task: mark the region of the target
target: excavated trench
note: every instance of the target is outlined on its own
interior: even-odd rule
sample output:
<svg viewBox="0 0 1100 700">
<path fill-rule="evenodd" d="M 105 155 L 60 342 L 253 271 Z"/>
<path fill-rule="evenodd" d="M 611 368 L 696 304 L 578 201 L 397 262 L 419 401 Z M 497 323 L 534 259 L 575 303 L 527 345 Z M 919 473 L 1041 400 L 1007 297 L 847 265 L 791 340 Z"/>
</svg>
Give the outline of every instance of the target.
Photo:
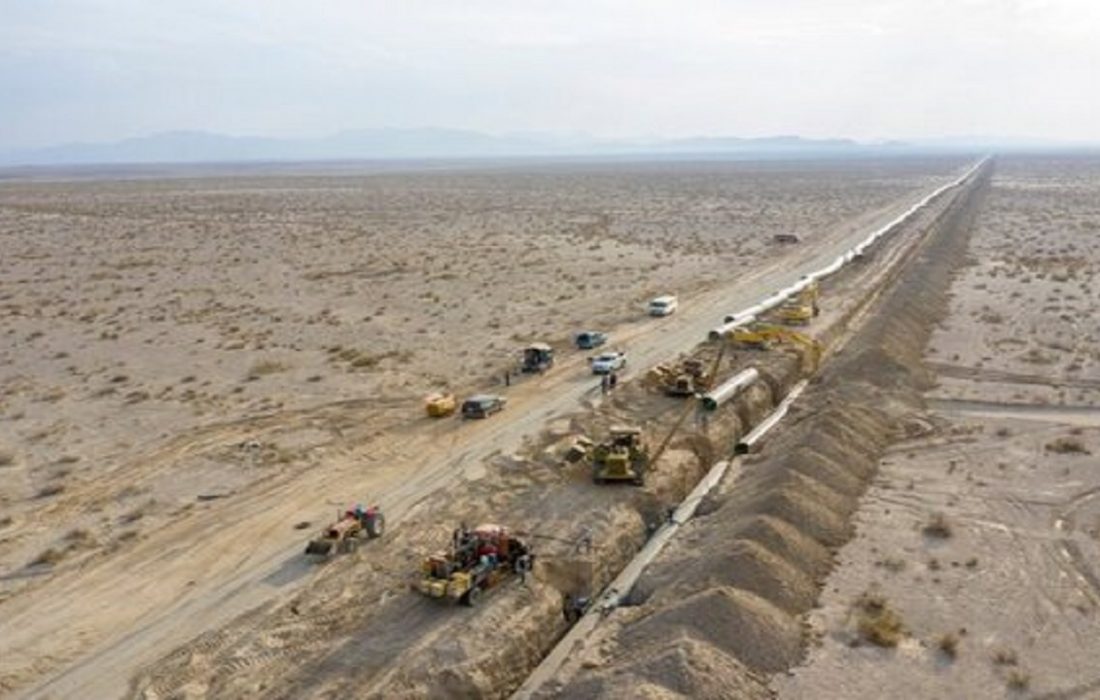
<svg viewBox="0 0 1100 700">
<path fill-rule="evenodd" d="M 387 542 L 389 555 L 364 553 L 364 559 L 335 563 L 309 590 L 240 618 L 229 632 L 207 634 L 158 664 L 131 686 L 135 697 L 166 697 L 191 693 L 223 697 L 504 697 L 517 688 L 570 627 L 562 610 L 569 596 L 596 594 L 628 564 L 674 505 L 682 501 L 716 461 L 730 457 L 738 440 L 765 417 L 802 377 L 800 358 L 791 352 L 727 352 L 722 377 L 754 365 L 763 378 L 711 415 L 690 414 L 642 489 L 592 486 L 588 467 L 563 463 L 561 455 L 577 434 L 602 437 L 612 424 L 641 424 L 652 448 L 690 409 L 637 381 L 622 386 L 598 407 L 553 426 L 520 454 L 496 458 L 484 478 L 467 483 L 462 499 L 437 493 Z M 800 614 L 812 606 L 835 549 L 851 536 L 849 519 L 900 419 L 919 402 L 921 348 L 940 309 L 952 265 L 965 248 L 965 224 L 977 188 L 969 184 L 933 217 L 909 224 L 932 232 L 916 246 L 898 245 L 920 255 L 913 265 L 892 267 L 886 296 L 877 300 L 861 331 L 815 380 L 793 422 L 763 453 L 746 456 L 742 476 L 703 503 L 689 529 L 645 572 L 624 606 L 607 619 L 613 634 L 596 659 L 577 664 L 543 691 L 574 697 L 644 697 L 646 688 L 711 697 L 752 696 L 764 687 L 760 674 L 789 668 L 803 653 Z M 405 591 L 408 580 L 392 572 L 416 570 L 412 554 L 434 550 L 447 541 L 454 523 L 499 520 L 528 536 L 539 555 L 535 575 L 523 585 L 504 585 L 476 610 L 437 607 Z M 822 337 L 836 343 L 875 301 L 873 294 L 850 307 Z M 703 344 L 693 354 L 708 362 L 718 352 L 714 344 Z"/>
<path fill-rule="evenodd" d="M 936 322 L 946 313 L 946 294 L 957 265 L 964 259 L 972 219 L 988 182 L 988 171 L 944 212 L 913 263 L 879 299 L 865 323 L 801 398 L 800 417 L 743 464 L 743 471 L 645 572 L 635 588 L 635 608 L 611 614 L 601 637 L 543 687 L 539 697 L 602 698 L 635 697 L 770 698 L 766 675 L 786 670 L 801 660 L 805 642 L 801 615 L 813 607 L 836 550 L 852 536 L 851 518 L 889 442 L 920 427 L 912 418 L 922 405 L 921 393 L 929 381 L 922 364 L 923 349 Z"/>
</svg>

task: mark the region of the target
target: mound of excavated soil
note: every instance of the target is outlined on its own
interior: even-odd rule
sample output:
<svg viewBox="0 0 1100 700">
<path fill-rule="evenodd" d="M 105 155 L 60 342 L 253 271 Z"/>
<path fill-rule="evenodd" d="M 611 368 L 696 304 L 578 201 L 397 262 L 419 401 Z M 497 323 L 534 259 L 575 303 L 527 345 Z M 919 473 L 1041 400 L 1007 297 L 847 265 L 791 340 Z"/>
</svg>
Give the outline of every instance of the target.
<svg viewBox="0 0 1100 700">
<path fill-rule="evenodd" d="M 625 630 L 622 639 L 623 647 L 638 649 L 656 644 L 668 638 L 681 636 L 705 642 L 739 659 L 748 666 L 763 671 L 777 671 L 795 663 L 801 654 L 802 629 L 798 621 L 768 601 L 752 593 L 730 587 L 716 587 L 680 600 L 669 601 L 657 612 L 643 619 Z"/>
<path fill-rule="evenodd" d="M 812 605 L 817 593 L 813 577 L 756 541 L 739 539 L 729 543 L 728 536 L 711 536 L 698 541 L 697 548 L 710 553 L 707 558 L 669 559 L 651 567 L 638 582 L 632 594 L 635 599 L 645 600 L 655 591 L 675 587 L 679 581 L 690 581 L 693 586 L 728 586 L 752 592 L 786 610 L 796 613 Z"/>
<path fill-rule="evenodd" d="M 814 579 L 828 572 L 832 562 L 832 556 L 827 548 L 786 521 L 770 515 L 756 515 L 732 527 L 730 532 L 739 538 L 757 542 L 786 561 L 791 562 Z"/>
<path fill-rule="evenodd" d="M 637 698 L 666 699 L 677 698 L 763 700 L 771 697 L 762 679 L 743 665 L 738 659 L 708 644 L 703 644 L 689 638 L 680 638 L 671 641 L 658 650 L 638 661 L 625 660 L 621 668 L 611 673 L 594 675 L 582 682 L 569 687 L 563 696 L 580 700 L 603 698 L 627 700 Z"/>
</svg>

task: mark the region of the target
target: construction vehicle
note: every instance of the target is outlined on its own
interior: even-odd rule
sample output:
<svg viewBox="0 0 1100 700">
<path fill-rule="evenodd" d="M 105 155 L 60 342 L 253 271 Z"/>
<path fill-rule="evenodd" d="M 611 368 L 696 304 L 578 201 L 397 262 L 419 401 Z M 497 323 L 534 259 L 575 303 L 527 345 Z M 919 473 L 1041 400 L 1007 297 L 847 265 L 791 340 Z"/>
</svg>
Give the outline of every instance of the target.
<svg viewBox="0 0 1100 700">
<path fill-rule="evenodd" d="M 727 337 L 734 345 L 745 348 L 764 350 L 769 350 L 777 344 L 786 344 L 794 346 L 799 350 L 802 357 L 804 371 L 809 372 L 816 370 L 821 359 L 822 349 L 820 342 L 804 334 L 782 326 L 761 322 L 755 322 L 730 330 Z"/>
<path fill-rule="evenodd" d="M 696 358 L 688 358 L 680 363 L 679 371 L 663 384 L 662 389 L 666 395 L 678 397 L 688 397 L 693 396 L 709 387 L 711 377 L 703 362 Z"/>
<path fill-rule="evenodd" d="M 363 539 L 375 539 L 383 534 L 385 527 L 385 519 L 381 510 L 377 505 L 366 508 L 356 505 L 337 515 L 336 521 L 322 530 L 319 535 L 309 542 L 304 553 L 325 558 L 333 553 L 354 551 Z"/>
<path fill-rule="evenodd" d="M 451 393 L 436 392 L 426 397 L 425 402 L 425 408 L 426 412 L 429 417 L 444 417 L 449 416 L 455 413 L 457 406 L 455 395 Z"/>
<path fill-rule="evenodd" d="M 693 396 L 709 388 L 711 375 L 702 361 L 696 358 L 689 357 L 674 365 L 662 364 L 655 367 L 649 372 L 650 380 L 655 382 L 662 392 L 669 396 L 684 398 Z"/>
<path fill-rule="evenodd" d="M 775 315 L 780 322 L 790 325 L 808 325 L 814 317 L 820 314 L 819 301 L 820 293 L 818 283 L 813 281 L 781 305 Z"/>
<path fill-rule="evenodd" d="M 471 531 L 462 526 L 454 531 L 450 550 L 430 556 L 423 561 L 420 577 L 412 587 L 428 597 L 474 606 L 478 603 L 484 591 L 491 588 L 513 574 L 525 575 L 533 566 L 534 556 L 525 544 L 500 525 L 484 524 Z"/>
<path fill-rule="evenodd" d="M 544 343 L 533 343 L 524 349 L 521 367 L 521 372 L 532 373 L 541 373 L 553 366 L 554 360 L 554 353 L 552 348 L 548 345 Z"/>
<path fill-rule="evenodd" d="M 644 485 L 645 471 L 649 465 L 649 455 L 641 439 L 641 430 L 635 427 L 623 426 L 611 427 L 609 440 L 595 445 L 589 452 L 592 467 L 593 481 L 597 484 L 621 482 L 629 482 L 637 486 Z"/>
</svg>

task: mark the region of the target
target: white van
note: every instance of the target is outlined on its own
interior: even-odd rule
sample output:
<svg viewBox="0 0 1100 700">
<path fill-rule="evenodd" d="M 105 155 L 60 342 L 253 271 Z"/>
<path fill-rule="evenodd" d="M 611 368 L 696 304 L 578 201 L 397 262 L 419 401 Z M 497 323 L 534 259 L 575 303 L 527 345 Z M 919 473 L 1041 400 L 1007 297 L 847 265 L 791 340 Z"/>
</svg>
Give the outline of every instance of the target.
<svg viewBox="0 0 1100 700">
<path fill-rule="evenodd" d="M 666 316 L 675 312 L 678 306 L 678 301 L 676 297 L 672 295 L 665 295 L 654 298 L 650 301 L 647 308 L 648 314 L 652 316 Z"/>
</svg>

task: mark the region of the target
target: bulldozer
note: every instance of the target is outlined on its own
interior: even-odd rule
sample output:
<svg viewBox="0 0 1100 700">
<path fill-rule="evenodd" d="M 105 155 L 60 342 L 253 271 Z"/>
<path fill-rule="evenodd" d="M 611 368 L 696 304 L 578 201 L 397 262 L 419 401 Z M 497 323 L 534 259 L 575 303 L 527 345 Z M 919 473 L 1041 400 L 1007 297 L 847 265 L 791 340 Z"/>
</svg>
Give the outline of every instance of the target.
<svg viewBox="0 0 1100 700">
<path fill-rule="evenodd" d="M 802 333 L 778 325 L 761 322 L 754 322 L 747 325 L 736 328 L 729 332 L 727 337 L 734 345 L 745 348 L 764 350 L 769 350 L 777 344 L 788 344 L 796 347 L 800 352 L 804 371 L 808 373 L 816 370 L 820 362 L 822 351 L 820 342 Z"/>
<path fill-rule="evenodd" d="M 789 325 L 808 325 L 820 312 L 819 302 L 820 294 L 818 283 L 814 281 L 801 290 L 798 294 L 789 299 L 780 306 L 775 315 L 780 322 Z"/>
<path fill-rule="evenodd" d="M 473 606 L 477 605 L 485 591 L 497 585 L 511 575 L 518 574 L 522 576 L 532 569 L 534 558 L 527 545 L 509 532 L 508 528 L 493 524 L 486 524 L 469 531 L 464 525 L 454 531 L 450 550 L 432 555 L 423 561 L 419 578 L 413 585 L 414 589 L 431 598 Z"/>
<path fill-rule="evenodd" d="M 385 518 L 379 506 L 364 508 L 359 504 L 345 510 L 342 514 L 338 513 L 335 522 L 326 527 L 313 539 L 307 545 L 305 553 L 312 556 L 325 557 L 338 552 L 350 552 L 355 550 L 363 539 L 374 539 L 383 535 L 385 527 Z"/>
<path fill-rule="evenodd" d="M 611 428 L 609 440 L 598 444 L 589 451 L 593 474 L 593 481 L 597 484 L 627 482 L 637 486 L 643 485 L 649 461 L 648 452 L 641 440 L 641 430 L 635 427 L 617 426 Z"/>
</svg>

